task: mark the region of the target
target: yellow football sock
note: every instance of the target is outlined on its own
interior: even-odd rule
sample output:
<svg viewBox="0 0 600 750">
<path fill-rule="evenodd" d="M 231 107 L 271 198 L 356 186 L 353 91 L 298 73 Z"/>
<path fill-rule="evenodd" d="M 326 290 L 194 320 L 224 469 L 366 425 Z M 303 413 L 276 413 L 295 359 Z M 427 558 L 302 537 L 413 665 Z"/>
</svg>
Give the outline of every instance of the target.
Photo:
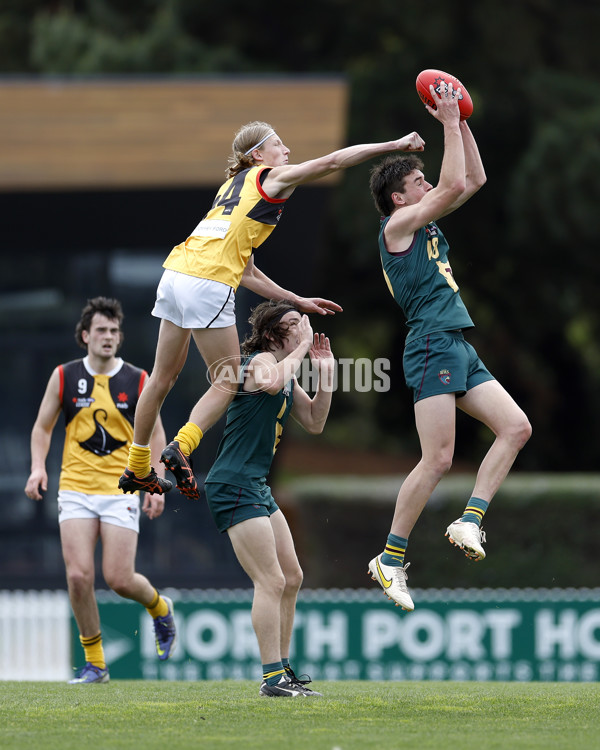
<svg viewBox="0 0 600 750">
<path fill-rule="evenodd" d="M 155 589 L 155 596 L 150 604 L 146 606 L 148 613 L 154 618 L 159 617 L 157 616 L 163 617 L 168 614 L 168 607 L 165 601 Z"/>
<path fill-rule="evenodd" d="M 86 661 L 101 669 L 106 669 L 106 664 L 103 649 L 101 631 L 97 635 L 90 637 L 79 636 L 82 647 L 83 647 Z"/>
<path fill-rule="evenodd" d="M 150 473 L 151 467 L 151 453 L 150 446 L 141 446 L 132 444 L 129 449 L 129 454 L 127 468 L 131 470 L 140 479 L 145 477 Z"/>
<path fill-rule="evenodd" d="M 193 422 L 187 422 L 179 431 L 173 440 L 178 441 L 181 451 L 188 457 L 198 446 L 203 436 L 202 430 Z"/>
</svg>

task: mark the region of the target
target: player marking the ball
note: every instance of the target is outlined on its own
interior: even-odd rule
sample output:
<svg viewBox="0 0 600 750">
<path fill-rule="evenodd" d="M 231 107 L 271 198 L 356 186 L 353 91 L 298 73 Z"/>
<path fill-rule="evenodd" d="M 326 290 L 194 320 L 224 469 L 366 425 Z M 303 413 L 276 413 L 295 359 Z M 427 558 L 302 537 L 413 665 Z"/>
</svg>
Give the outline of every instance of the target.
<svg viewBox="0 0 600 750">
<path fill-rule="evenodd" d="M 451 467 L 454 451 L 457 408 L 487 426 L 496 437 L 479 467 L 471 496 L 461 517 L 447 527 L 446 536 L 472 560 L 484 560 L 482 521 L 489 504 L 532 432 L 526 415 L 484 365 L 463 333 L 474 325 L 463 302 L 448 260 L 449 246 L 436 221 L 459 208 L 484 185 L 486 178 L 476 141 L 459 108 L 452 80 L 439 85 L 439 94 L 429 83 L 429 95 L 436 103 L 435 109 L 425 102 L 426 109 L 444 128 L 444 152 L 438 184 L 434 187 L 424 177 L 422 161 L 416 155 L 388 156 L 371 170 L 370 190 L 382 218 L 379 236 L 379 248 L 386 284 L 403 312 L 408 330 L 403 359 L 405 381 L 413 393 L 415 421 L 422 453 L 420 461 L 408 475 L 399 490 L 390 532 L 383 552 L 369 562 L 369 572 L 392 601 L 408 611 L 415 607 L 407 587 L 405 556 L 410 533 L 436 486 Z"/>
</svg>

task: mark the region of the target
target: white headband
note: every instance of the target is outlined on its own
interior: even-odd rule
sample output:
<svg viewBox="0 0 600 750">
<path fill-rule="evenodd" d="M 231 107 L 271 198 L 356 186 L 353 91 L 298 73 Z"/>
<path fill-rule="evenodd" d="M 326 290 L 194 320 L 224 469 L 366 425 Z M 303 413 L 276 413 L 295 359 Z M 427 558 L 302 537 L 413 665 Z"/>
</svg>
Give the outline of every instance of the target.
<svg viewBox="0 0 600 750">
<path fill-rule="evenodd" d="M 249 155 L 252 151 L 258 148 L 269 138 L 273 135 L 275 135 L 275 131 L 274 130 L 270 130 L 259 142 L 244 153 L 245 156 Z"/>
</svg>

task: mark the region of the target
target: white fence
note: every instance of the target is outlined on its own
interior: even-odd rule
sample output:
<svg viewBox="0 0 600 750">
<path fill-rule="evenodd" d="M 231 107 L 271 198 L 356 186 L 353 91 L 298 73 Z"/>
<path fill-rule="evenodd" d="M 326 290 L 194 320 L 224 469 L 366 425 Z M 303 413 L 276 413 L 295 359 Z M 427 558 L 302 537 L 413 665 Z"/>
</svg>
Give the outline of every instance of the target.
<svg viewBox="0 0 600 750">
<path fill-rule="evenodd" d="M 71 675 L 70 608 L 67 591 L 0 591 L 0 680 L 60 681 L 67 680 Z"/>
</svg>

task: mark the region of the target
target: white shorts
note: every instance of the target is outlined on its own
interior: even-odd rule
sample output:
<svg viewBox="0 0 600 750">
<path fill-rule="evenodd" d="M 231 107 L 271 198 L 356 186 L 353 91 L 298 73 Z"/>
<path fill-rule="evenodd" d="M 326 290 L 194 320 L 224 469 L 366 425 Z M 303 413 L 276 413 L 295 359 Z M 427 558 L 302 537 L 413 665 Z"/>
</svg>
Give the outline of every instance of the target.
<svg viewBox="0 0 600 750">
<path fill-rule="evenodd" d="M 69 490 L 61 490 L 58 494 L 58 517 L 59 523 L 73 519 L 98 519 L 102 522 L 133 530 L 139 533 L 140 499 L 138 495 L 91 495 Z"/>
<path fill-rule="evenodd" d="M 220 282 L 196 277 L 167 269 L 163 273 L 157 289 L 157 298 L 152 315 L 169 321 L 183 329 L 223 328 L 235 325 L 235 292 L 233 288 Z"/>
</svg>

